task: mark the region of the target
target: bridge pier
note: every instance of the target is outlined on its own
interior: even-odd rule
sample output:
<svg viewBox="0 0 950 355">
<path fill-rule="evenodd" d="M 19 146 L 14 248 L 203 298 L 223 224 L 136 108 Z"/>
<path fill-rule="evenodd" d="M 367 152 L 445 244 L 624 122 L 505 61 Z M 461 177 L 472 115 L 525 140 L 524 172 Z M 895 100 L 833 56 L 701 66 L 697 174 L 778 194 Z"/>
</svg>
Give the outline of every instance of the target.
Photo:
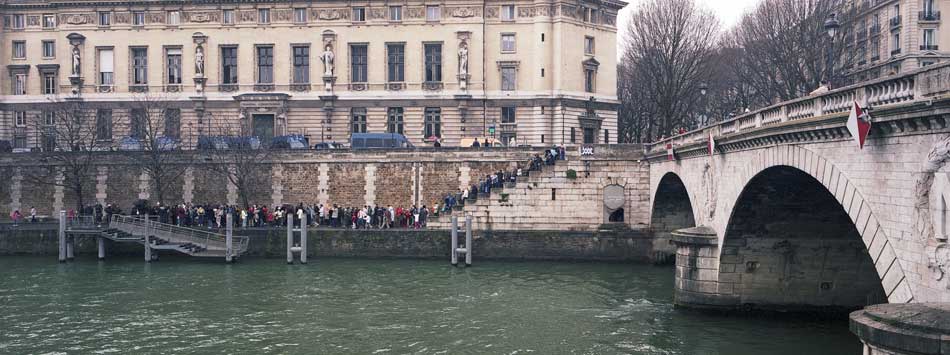
<svg viewBox="0 0 950 355">
<path fill-rule="evenodd" d="M 675 230 L 670 238 L 676 247 L 676 265 L 674 299 L 674 305 L 678 307 L 706 309 L 726 309 L 738 306 L 738 298 L 733 295 L 733 283 L 720 283 L 719 249 L 717 233 L 712 229 L 704 226 Z"/>
<path fill-rule="evenodd" d="M 950 340 L 947 336 L 950 332 L 950 303 L 920 303 L 914 304 L 893 303 L 869 306 L 862 310 L 850 313 L 850 331 L 859 337 L 863 344 L 863 354 L 920 355 L 937 355 L 950 353 Z"/>
</svg>

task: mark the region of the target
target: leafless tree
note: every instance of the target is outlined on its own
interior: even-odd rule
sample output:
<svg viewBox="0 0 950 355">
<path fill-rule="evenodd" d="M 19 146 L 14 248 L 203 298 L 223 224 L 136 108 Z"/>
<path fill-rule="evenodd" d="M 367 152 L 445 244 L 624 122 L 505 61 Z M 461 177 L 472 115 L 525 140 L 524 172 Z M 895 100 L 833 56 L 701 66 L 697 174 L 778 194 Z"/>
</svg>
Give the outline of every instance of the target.
<svg viewBox="0 0 950 355">
<path fill-rule="evenodd" d="M 621 94 L 624 98 L 621 125 L 625 138 L 634 141 L 651 141 L 678 128 L 693 128 L 697 126 L 698 110 L 702 102 L 699 85 L 708 80 L 710 59 L 714 54 L 719 37 L 720 27 L 718 20 L 709 10 L 698 6 L 694 0 L 645 0 L 635 9 L 628 23 L 630 35 L 627 40 L 621 70 Z"/>
<path fill-rule="evenodd" d="M 263 144 L 250 136 L 246 128 L 235 117 L 224 117 L 218 118 L 210 114 L 207 118 L 211 127 L 211 139 L 224 144 L 218 146 L 206 147 L 207 159 L 211 161 L 208 167 L 216 175 L 226 177 L 228 182 L 235 186 L 241 204 L 247 209 L 253 198 L 270 189 L 270 162 L 273 151 Z"/>
<path fill-rule="evenodd" d="M 120 142 L 120 149 L 129 151 L 126 155 L 131 165 L 140 167 L 148 176 L 151 188 L 155 193 L 155 201 L 165 205 L 170 190 L 173 184 L 180 184 L 183 175 L 192 162 L 190 158 L 181 153 L 181 109 L 174 106 L 173 102 L 161 94 L 144 93 L 135 95 L 133 100 L 126 104 L 129 111 L 128 136 Z"/>
<path fill-rule="evenodd" d="M 109 122 L 97 122 L 97 110 L 86 101 L 78 99 L 54 99 L 48 105 L 44 105 L 44 110 L 30 120 L 28 125 L 38 138 L 40 152 L 37 166 L 25 170 L 24 178 L 33 183 L 51 186 L 59 186 L 76 197 L 76 210 L 81 211 L 93 192 L 86 188 L 94 183 L 97 173 L 96 167 L 101 157 L 99 151 L 111 150 L 111 132 L 113 125 Z"/>
<path fill-rule="evenodd" d="M 837 13 L 839 21 L 846 23 L 851 16 L 849 12 L 843 11 L 843 0 L 763 0 L 755 9 L 744 15 L 737 27 L 732 30 L 726 38 L 727 45 L 740 50 L 739 60 L 734 63 L 734 71 L 741 83 L 751 86 L 755 103 L 769 104 L 806 95 L 820 86 L 821 82 L 831 77 L 832 71 L 840 73 L 850 60 L 845 52 L 845 42 L 838 33 L 838 39 L 833 42 L 824 25 L 830 14 Z"/>
</svg>

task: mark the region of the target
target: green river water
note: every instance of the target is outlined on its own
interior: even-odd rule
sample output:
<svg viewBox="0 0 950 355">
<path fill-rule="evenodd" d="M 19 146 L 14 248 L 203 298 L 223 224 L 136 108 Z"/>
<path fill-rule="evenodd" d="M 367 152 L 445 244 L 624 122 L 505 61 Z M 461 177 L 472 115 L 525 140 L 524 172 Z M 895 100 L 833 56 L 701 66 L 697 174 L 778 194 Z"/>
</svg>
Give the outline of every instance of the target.
<svg viewBox="0 0 950 355">
<path fill-rule="evenodd" d="M 669 267 L 622 264 L 477 261 L 472 268 L 455 268 L 442 261 L 341 259 L 318 259 L 307 265 L 287 265 L 280 259 L 248 259 L 229 266 L 220 262 L 169 258 L 149 265 L 138 259 L 110 259 L 100 263 L 85 256 L 72 263 L 60 264 L 52 257 L 0 257 L 0 354 L 140 354 L 163 353 L 188 354 L 563 354 L 860 354 L 860 343 L 847 329 L 847 322 L 709 315 L 672 308 L 673 270 Z"/>
</svg>

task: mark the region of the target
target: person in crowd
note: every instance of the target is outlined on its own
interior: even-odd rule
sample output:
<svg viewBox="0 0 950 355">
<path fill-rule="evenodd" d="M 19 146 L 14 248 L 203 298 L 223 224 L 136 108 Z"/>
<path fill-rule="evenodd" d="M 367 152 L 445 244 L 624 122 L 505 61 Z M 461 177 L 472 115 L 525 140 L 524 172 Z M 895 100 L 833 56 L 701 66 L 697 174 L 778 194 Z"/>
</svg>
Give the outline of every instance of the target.
<svg viewBox="0 0 950 355">
<path fill-rule="evenodd" d="M 36 223 L 37 221 L 37 212 L 35 206 L 31 206 L 30 213 L 30 219 L 31 223 Z"/>
</svg>

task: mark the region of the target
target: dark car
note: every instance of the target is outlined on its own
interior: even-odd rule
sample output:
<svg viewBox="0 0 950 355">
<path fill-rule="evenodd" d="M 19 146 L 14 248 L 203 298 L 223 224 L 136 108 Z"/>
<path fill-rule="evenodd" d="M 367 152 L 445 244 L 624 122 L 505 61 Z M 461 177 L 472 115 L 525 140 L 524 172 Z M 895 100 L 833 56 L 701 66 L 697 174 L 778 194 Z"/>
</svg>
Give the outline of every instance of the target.
<svg viewBox="0 0 950 355">
<path fill-rule="evenodd" d="M 310 146 L 307 138 L 301 135 L 287 135 L 283 136 L 273 137 L 270 148 L 275 149 L 290 149 L 294 150 L 303 149 L 309 149 Z"/>
<path fill-rule="evenodd" d="M 333 142 L 322 142 L 314 145 L 313 148 L 315 150 L 323 150 L 342 149 L 343 147 L 339 143 Z"/>
<path fill-rule="evenodd" d="M 403 134 L 379 133 L 355 133 L 351 135 L 351 143 L 350 147 L 353 149 L 368 149 L 391 148 L 410 148 L 414 146 L 410 142 Z"/>
</svg>

